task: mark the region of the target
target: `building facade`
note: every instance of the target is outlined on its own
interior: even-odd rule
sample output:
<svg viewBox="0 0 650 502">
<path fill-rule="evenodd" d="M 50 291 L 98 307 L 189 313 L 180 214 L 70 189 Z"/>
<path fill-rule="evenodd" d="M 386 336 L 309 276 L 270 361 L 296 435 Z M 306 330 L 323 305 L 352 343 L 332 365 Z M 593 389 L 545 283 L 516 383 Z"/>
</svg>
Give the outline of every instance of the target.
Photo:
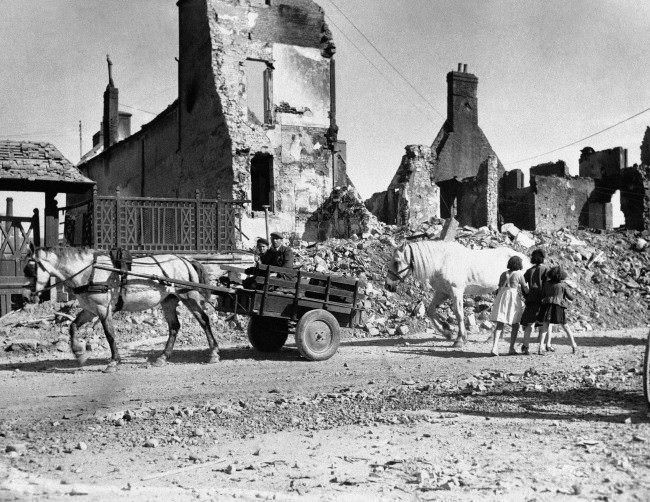
<svg viewBox="0 0 650 502">
<path fill-rule="evenodd" d="M 335 110 L 335 48 L 321 8 L 311 0 L 179 0 L 179 26 L 178 99 L 137 133 L 121 139 L 119 126 L 125 119 L 119 116 L 118 94 L 111 75 L 104 97 L 102 144 L 82 159 L 79 169 L 96 182 L 99 194 L 112 194 L 118 186 L 124 196 L 193 197 L 197 189 L 204 198 L 248 199 L 241 230 L 251 240 L 265 233 L 265 209 L 272 229 L 302 235 L 306 220 L 329 196 L 334 186 L 346 184 L 345 143 L 338 140 Z"/>
</svg>

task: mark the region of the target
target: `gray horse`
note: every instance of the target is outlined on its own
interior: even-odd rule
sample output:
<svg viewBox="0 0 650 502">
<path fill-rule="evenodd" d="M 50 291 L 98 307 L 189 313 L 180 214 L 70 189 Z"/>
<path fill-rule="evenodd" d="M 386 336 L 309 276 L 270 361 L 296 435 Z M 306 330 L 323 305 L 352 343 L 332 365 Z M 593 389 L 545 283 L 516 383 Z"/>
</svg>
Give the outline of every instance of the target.
<svg viewBox="0 0 650 502">
<path fill-rule="evenodd" d="M 209 318 L 204 309 L 205 302 L 209 297 L 209 291 L 191 287 L 167 285 L 155 280 L 129 276 L 125 282 L 118 273 L 99 269 L 95 265 L 113 267 L 112 261 L 107 253 L 100 253 L 90 249 L 68 248 L 50 249 L 42 248 L 34 251 L 32 257 L 37 293 L 46 289 L 52 276 L 75 295 L 82 309 L 70 326 L 70 342 L 72 350 L 81 366 L 88 358 L 85 348 L 77 339 L 77 329 L 96 317 L 100 318 L 111 352 L 111 359 L 104 372 L 114 372 L 120 359 L 115 338 L 112 316 L 119 301 L 120 309 L 133 312 L 148 309 L 160 304 L 169 327 L 169 336 L 163 353 L 155 360 L 154 365 L 163 365 L 171 355 L 180 324 L 176 311 L 179 301 L 190 310 L 205 332 L 208 342 L 211 362 L 219 361 L 219 349 L 210 326 Z M 131 271 L 138 274 L 150 275 L 207 285 L 207 274 L 199 263 L 174 255 L 159 255 L 132 259 Z"/>
</svg>

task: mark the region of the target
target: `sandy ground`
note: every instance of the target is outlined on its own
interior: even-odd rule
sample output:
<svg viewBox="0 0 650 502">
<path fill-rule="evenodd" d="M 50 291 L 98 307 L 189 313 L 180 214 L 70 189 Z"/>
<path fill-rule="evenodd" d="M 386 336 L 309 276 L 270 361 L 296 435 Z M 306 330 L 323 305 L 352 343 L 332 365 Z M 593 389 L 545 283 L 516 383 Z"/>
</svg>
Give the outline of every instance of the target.
<svg viewBox="0 0 650 502">
<path fill-rule="evenodd" d="M 280 500 L 650 500 L 650 419 L 641 388 L 641 367 L 647 328 L 623 331 L 597 332 L 577 338 L 582 350 L 574 356 L 563 338 L 557 337 L 557 352 L 546 355 L 488 357 L 489 344 L 478 338 L 461 350 L 453 349 L 440 337 L 424 333 L 403 338 L 346 339 L 333 359 L 323 362 L 305 362 L 291 345 L 271 357 L 260 356 L 242 344 L 222 344 L 222 362 L 207 365 L 202 347 L 180 347 L 166 367 L 153 368 L 147 363 L 163 344 L 131 344 L 117 373 L 103 374 L 107 351 L 97 350 L 86 367 L 78 369 L 69 353 L 54 351 L 32 355 L 4 353 L 0 358 L 0 451 L 0 500 L 62 499 L 99 500 L 275 499 Z"/>
</svg>

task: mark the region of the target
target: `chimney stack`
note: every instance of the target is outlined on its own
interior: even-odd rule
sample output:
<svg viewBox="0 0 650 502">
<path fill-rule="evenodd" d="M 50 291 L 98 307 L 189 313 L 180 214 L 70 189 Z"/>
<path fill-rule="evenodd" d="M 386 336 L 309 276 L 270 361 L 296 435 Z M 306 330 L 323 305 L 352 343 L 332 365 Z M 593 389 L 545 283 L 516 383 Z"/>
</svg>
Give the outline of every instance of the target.
<svg viewBox="0 0 650 502">
<path fill-rule="evenodd" d="M 471 130 L 478 125 L 477 100 L 477 93 L 478 79 L 475 75 L 467 73 L 467 64 L 459 64 L 457 72 L 452 71 L 447 74 L 448 92 L 448 107 L 447 126 L 451 132 L 462 129 Z"/>
<path fill-rule="evenodd" d="M 112 74 L 112 62 L 108 54 L 107 58 L 109 81 L 104 94 L 104 105 L 102 129 L 103 129 L 103 145 L 105 150 L 118 141 L 119 116 L 118 105 L 118 90 L 114 85 Z"/>
</svg>

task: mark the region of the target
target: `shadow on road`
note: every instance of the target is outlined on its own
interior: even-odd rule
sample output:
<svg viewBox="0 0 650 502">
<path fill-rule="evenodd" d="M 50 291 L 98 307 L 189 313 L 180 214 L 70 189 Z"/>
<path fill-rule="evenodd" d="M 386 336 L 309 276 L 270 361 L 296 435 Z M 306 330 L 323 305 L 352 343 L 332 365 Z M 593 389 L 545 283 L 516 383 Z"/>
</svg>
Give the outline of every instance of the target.
<svg viewBox="0 0 650 502">
<path fill-rule="evenodd" d="M 0 372 L 5 371 L 44 372 L 70 372 L 84 368 L 89 369 L 95 366 L 102 370 L 109 363 L 109 357 L 89 358 L 82 368 L 72 356 L 68 359 L 47 359 L 24 362 L 6 362 L 0 364 Z M 249 347 L 238 347 L 222 348 L 219 353 L 222 361 L 234 360 L 277 361 L 304 361 L 294 345 L 284 347 L 281 351 L 273 353 L 261 353 Z M 174 351 L 167 364 L 203 364 L 209 362 L 209 354 L 207 349 L 180 349 Z M 131 351 L 122 355 L 123 359 L 121 365 L 126 366 L 141 366 L 154 361 L 162 352 L 158 349 L 141 349 Z"/>
<path fill-rule="evenodd" d="M 547 391 L 520 391 L 492 392 L 463 395 L 456 392 L 445 395 L 456 401 L 439 407 L 439 411 L 452 412 L 484 417 L 554 420 L 562 421 L 571 420 L 581 420 L 617 423 L 624 423 L 626 419 L 632 418 L 633 423 L 648 422 L 648 405 L 641 391 L 627 391 L 612 389 L 598 389 L 589 387 Z M 503 402 L 507 397 L 507 403 Z"/>
</svg>

